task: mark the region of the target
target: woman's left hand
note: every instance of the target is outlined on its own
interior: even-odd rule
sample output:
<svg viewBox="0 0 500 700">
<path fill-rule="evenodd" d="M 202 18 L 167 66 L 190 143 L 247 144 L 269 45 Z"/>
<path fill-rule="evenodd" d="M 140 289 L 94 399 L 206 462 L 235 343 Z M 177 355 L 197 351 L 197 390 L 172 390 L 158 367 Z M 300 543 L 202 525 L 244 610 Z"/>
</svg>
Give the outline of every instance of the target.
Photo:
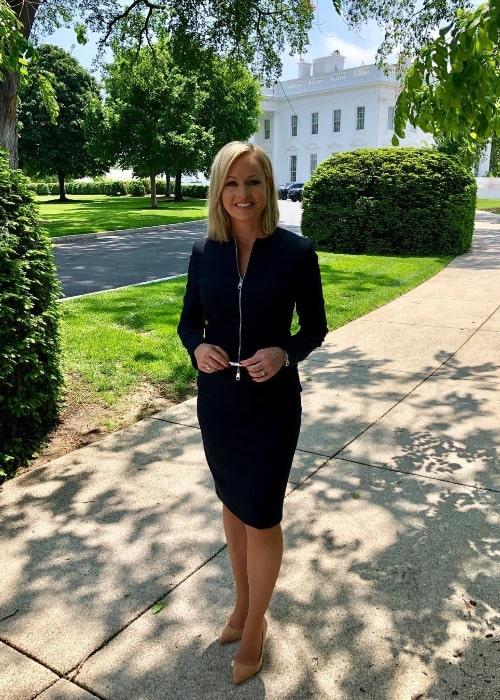
<svg viewBox="0 0 500 700">
<path fill-rule="evenodd" d="M 241 366 L 246 368 L 253 381 L 261 383 L 266 381 L 276 374 L 283 366 L 285 362 L 285 349 L 278 347 L 269 347 L 258 350 L 252 357 L 240 362 Z"/>
</svg>

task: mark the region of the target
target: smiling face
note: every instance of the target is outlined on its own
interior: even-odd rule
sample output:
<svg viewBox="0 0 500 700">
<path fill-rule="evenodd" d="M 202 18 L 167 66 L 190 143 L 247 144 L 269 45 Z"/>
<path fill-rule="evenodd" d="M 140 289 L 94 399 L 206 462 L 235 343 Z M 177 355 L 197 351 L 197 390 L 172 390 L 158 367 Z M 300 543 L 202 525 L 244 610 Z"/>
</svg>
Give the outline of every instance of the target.
<svg viewBox="0 0 500 700">
<path fill-rule="evenodd" d="M 252 228 L 261 230 L 263 213 L 266 206 L 270 185 L 257 159 L 251 155 L 243 155 L 236 159 L 230 167 L 224 182 L 221 197 L 223 206 L 231 220 L 233 227 L 243 224 Z"/>
</svg>

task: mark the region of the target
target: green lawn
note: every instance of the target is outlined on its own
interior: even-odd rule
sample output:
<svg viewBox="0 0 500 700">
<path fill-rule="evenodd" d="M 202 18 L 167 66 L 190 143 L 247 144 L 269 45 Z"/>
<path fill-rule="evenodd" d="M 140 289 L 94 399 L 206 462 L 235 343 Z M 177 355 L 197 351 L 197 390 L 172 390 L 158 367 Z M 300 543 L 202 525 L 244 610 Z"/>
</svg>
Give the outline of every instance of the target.
<svg viewBox="0 0 500 700">
<path fill-rule="evenodd" d="M 158 197 L 159 208 L 155 210 L 150 209 L 150 197 L 110 197 L 103 195 L 76 195 L 70 197 L 70 201 L 64 204 L 50 196 L 36 197 L 44 224 L 51 237 L 137 228 L 190 221 L 206 218 L 206 200 L 188 200 L 178 203 Z M 500 200 L 478 200 L 478 208 L 500 213 Z"/>
<path fill-rule="evenodd" d="M 476 208 L 482 210 L 490 211 L 497 214 L 500 214 L 500 200 L 490 199 L 482 199 L 477 201 Z"/>
<path fill-rule="evenodd" d="M 193 394 L 195 373 L 176 333 L 185 285 L 185 278 L 107 293 L 96 294 L 62 302 L 62 331 L 67 375 L 77 379 L 82 393 L 109 406 L 145 381 L 161 386 L 163 394 L 178 400 Z M 434 275 L 448 262 L 450 258 L 412 258 L 355 256 L 320 253 L 319 257 L 323 282 L 329 330 L 334 329 L 397 297 Z"/>
<path fill-rule="evenodd" d="M 50 196 L 36 197 L 43 222 L 51 237 L 137 228 L 184 222 L 206 218 L 206 200 L 188 200 L 177 203 L 158 197 L 159 208 L 155 210 L 150 208 L 150 197 L 110 197 L 103 195 L 75 195 L 66 203 L 62 203 Z"/>
<path fill-rule="evenodd" d="M 193 394 L 195 373 L 176 333 L 186 278 L 62 301 L 62 332 L 65 355 L 65 373 L 73 389 L 72 396 L 83 397 L 81 401 L 95 401 L 111 407 L 146 382 L 159 387 L 163 395 L 179 400 Z M 436 274 L 451 258 L 412 258 L 340 255 L 319 253 L 329 329 L 333 330 L 406 292 Z M 41 211 L 52 236 L 66 234 L 129 228 L 205 218 L 205 202 L 194 200 L 176 204 L 162 201 L 158 210 L 150 210 L 148 198 L 132 198 L 80 196 L 69 204 L 46 202 L 47 198 L 41 198 Z"/>
</svg>

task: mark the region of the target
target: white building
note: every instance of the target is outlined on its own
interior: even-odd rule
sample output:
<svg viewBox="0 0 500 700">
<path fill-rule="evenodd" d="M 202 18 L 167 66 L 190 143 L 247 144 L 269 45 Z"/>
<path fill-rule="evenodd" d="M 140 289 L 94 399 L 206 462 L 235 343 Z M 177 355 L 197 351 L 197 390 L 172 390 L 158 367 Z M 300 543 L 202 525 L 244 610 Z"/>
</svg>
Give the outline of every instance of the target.
<svg viewBox="0 0 500 700">
<path fill-rule="evenodd" d="M 366 65 L 344 70 L 344 57 L 337 50 L 332 55 L 315 59 L 311 63 L 300 60 L 298 79 L 279 82 L 272 88 L 263 90 L 263 114 L 259 131 L 253 136 L 253 141 L 264 149 L 271 158 L 278 183 L 307 181 L 317 164 L 333 153 L 358 149 L 390 146 L 393 135 L 394 110 L 398 91 L 398 83 L 393 72 L 386 74 L 374 65 Z M 432 144 L 432 136 L 408 125 L 405 139 L 400 141 L 401 146 L 423 146 Z"/>
</svg>

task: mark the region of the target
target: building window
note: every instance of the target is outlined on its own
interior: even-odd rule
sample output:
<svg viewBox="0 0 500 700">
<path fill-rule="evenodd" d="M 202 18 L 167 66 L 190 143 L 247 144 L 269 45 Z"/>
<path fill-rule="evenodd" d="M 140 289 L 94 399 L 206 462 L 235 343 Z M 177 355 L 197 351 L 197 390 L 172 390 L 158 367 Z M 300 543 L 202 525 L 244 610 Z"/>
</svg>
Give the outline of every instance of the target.
<svg viewBox="0 0 500 700">
<path fill-rule="evenodd" d="M 394 122 L 395 108 L 394 106 L 390 106 L 389 105 L 388 110 L 387 129 L 392 131 L 393 129 L 394 131 Z"/>
<path fill-rule="evenodd" d="M 311 114 L 311 134 L 314 134 L 312 135 L 318 134 L 319 128 L 319 116 L 318 112 L 315 112 Z"/>
<path fill-rule="evenodd" d="M 298 132 L 298 116 L 296 115 L 291 115 L 291 135 L 292 137 L 296 137 Z"/>
<path fill-rule="evenodd" d="M 356 130 L 363 130 L 365 127 L 365 107 L 363 106 L 361 107 L 357 107 L 356 128 Z"/>
<path fill-rule="evenodd" d="M 340 132 L 341 126 L 341 109 L 337 109 L 333 111 L 333 132 L 337 132 L 336 133 Z"/>
<path fill-rule="evenodd" d="M 264 119 L 264 139 L 269 140 L 271 137 L 271 121 L 269 118 L 265 118 L 267 119 Z"/>
<path fill-rule="evenodd" d="M 290 158 L 290 174 L 289 181 L 292 182 L 296 182 L 297 170 L 297 155 L 291 155 Z"/>
<path fill-rule="evenodd" d="M 317 155 L 315 152 L 314 154 L 310 154 L 310 175 L 312 175 L 317 166 Z"/>
</svg>

